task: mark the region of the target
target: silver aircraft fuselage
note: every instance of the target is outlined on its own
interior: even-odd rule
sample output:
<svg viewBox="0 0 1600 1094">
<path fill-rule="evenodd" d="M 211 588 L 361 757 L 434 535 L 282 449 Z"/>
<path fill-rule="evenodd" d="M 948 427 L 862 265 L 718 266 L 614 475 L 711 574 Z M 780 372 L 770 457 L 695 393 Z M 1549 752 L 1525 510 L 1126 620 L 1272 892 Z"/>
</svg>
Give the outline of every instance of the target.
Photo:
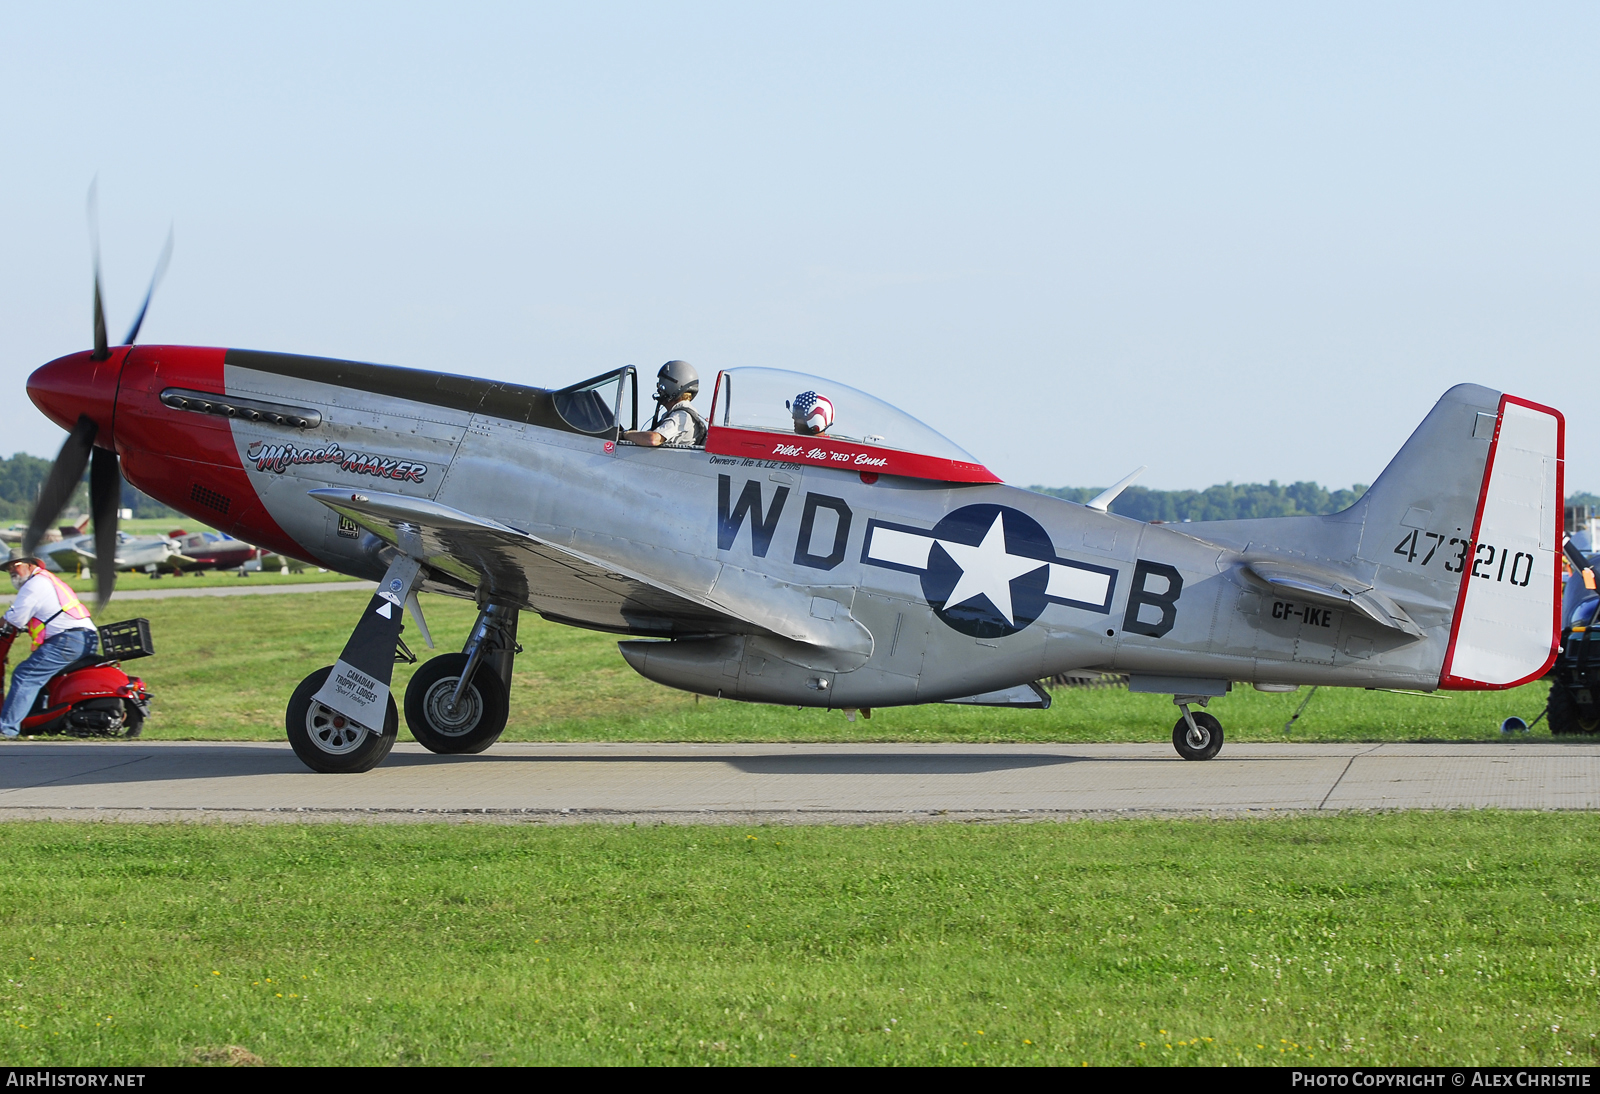
<svg viewBox="0 0 1600 1094">
<path fill-rule="evenodd" d="M 1128 672 L 1141 690 L 1220 695 L 1230 682 L 1417 688 L 1506 686 L 1537 674 L 1551 637 L 1537 623 L 1558 592 L 1559 449 L 1529 459 L 1555 460 L 1553 478 L 1519 480 L 1504 487 L 1526 521 L 1484 525 L 1493 449 L 1512 399 L 1468 384 L 1449 391 L 1375 485 L 1354 507 L 1333 516 L 1179 524 L 1148 524 L 1004 484 L 875 471 L 868 455 L 810 459 L 776 432 L 772 449 L 729 444 L 715 416 L 707 449 L 628 445 L 621 374 L 610 419 L 558 392 L 399 368 L 263 353 L 154 346 L 115 350 L 99 367 L 117 394 L 85 394 L 79 355 L 42 367 L 29 384 L 35 403 L 67 427 L 82 413 L 103 415 L 99 444 L 114 444 L 127 479 L 157 499 L 248 542 L 350 575 L 380 579 L 399 553 L 422 565 L 421 588 L 623 635 L 622 653 L 643 676 L 683 689 L 747 700 L 845 709 L 968 699 L 1026 703 L 1028 683 L 1075 668 Z M 1456 671 L 1451 661 L 1467 597 L 1463 582 L 1480 581 L 1508 626 L 1530 631 L 1497 677 Z"/>
</svg>

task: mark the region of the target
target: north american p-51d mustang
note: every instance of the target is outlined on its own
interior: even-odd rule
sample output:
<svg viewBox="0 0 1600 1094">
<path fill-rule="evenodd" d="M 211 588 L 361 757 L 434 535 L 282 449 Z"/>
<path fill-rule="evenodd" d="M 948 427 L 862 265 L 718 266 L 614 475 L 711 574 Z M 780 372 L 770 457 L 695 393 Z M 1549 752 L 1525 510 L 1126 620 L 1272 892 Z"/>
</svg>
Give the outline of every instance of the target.
<svg viewBox="0 0 1600 1094">
<path fill-rule="evenodd" d="M 256 351 L 164 346 L 107 344 L 96 282 L 96 348 L 44 364 L 27 382 L 32 402 L 70 433 L 33 519 L 42 534 L 89 465 L 97 537 L 114 536 L 119 473 L 160 501 L 270 551 L 380 583 L 336 664 L 309 674 L 287 702 L 287 733 L 298 756 L 318 772 L 364 771 L 380 763 L 397 739 L 398 711 L 389 687 L 405 608 L 427 638 L 418 591 L 475 600 L 480 612 L 461 652 L 433 657 L 414 674 L 403 701 L 409 730 L 437 754 L 485 750 L 505 728 L 519 613 L 622 635 L 621 655 L 646 678 L 687 691 L 748 701 L 849 709 L 938 702 L 1045 707 L 1040 678 L 1085 667 L 1130 674 L 1132 690 L 1170 694 L 1179 707 L 1173 743 L 1185 759 L 1210 759 L 1222 745 L 1222 725 L 1202 707 L 1240 682 L 1275 691 L 1306 685 L 1432 689 L 1508 688 L 1543 675 L 1557 650 L 1564 420 L 1556 410 L 1468 384 L 1448 390 L 1359 502 L 1337 515 L 1158 525 L 1109 514 L 1109 493 L 1082 505 L 1008 486 L 953 442 L 893 406 L 833 380 L 764 368 L 727 368 L 712 384 L 701 444 L 653 447 L 628 440 L 640 426 L 638 378 L 631 366 L 556 391 L 437 372 Z"/>
</svg>

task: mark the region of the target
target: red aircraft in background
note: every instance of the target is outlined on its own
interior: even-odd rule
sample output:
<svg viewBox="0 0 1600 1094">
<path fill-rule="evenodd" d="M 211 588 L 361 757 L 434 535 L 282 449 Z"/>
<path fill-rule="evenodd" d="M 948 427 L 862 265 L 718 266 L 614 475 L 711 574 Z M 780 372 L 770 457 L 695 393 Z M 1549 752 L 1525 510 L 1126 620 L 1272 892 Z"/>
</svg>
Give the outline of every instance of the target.
<svg viewBox="0 0 1600 1094">
<path fill-rule="evenodd" d="M 168 533 L 169 537 L 178 543 L 183 555 L 191 561 L 183 567 L 188 570 L 236 569 L 261 559 L 269 553 L 248 543 L 221 532 L 189 532 L 180 528 Z"/>
</svg>

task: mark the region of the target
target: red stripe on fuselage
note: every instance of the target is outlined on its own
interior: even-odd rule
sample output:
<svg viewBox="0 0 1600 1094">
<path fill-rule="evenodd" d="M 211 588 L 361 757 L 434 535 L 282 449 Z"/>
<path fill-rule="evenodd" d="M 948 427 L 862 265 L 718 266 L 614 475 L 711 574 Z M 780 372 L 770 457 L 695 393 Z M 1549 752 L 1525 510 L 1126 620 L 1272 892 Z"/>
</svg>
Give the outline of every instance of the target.
<svg viewBox="0 0 1600 1094">
<path fill-rule="evenodd" d="M 241 464 L 230 421 L 225 417 L 169 408 L 160 402 L 160 393 L 171 386 L 226 395 L 224 383 L 224 348 L 145 346 L 130 351 L 123 367 L 116 411 L 116 442 L 125 478 L 151 497 L 252 544 L 307 561 L 319 562 L 309 550 L 292 539 L 267 512 Z"/>
<path fill-rule="evenodd" d="M 1003 481 L 980 464 L 881 447 L 824 436 L 808 436 L 713 425 L 707 430 L 706 451 L 712 454 L 835 468 L 842 470 L 894 475 L 950 482 L 998 484 Z"/>
</svg>

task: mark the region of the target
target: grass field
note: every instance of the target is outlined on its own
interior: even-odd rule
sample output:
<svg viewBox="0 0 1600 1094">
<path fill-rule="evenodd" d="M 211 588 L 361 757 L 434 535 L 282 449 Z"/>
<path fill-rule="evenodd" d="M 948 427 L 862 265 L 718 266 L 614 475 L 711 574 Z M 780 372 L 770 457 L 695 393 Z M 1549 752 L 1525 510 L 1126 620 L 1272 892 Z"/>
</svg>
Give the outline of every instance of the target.
<svg viewBox="0 0 1600 1094">
<path fill-rule="evenodd" d="M 527 652 L 517 658 L 507 740 L 832 741 L 1148 741 L 1168 739 L 1178 714 L 1165 696 L 1133 695 L 1123 689 L 1055 691 L 1052 710 L 998 710 L 939 705 L 878 710 L 870 720 L 847 721 L 843 713 L 700 699 L 637 677 L 617 653 L 615 637 L 551 624 L 525 613 L 519 637 Z M 313 669 L 333 663 L 369 594 L 330 590 L 324 594 L 114 602 L 99 622 L 142 615 L 151 620 L 158 655 L 128 665 L 157 693 L 147 734 L 153 738 L 281 739 L 283 705 L 296 683 Z M 1289 740 L 1499 740 L 1498 725 L 1510 713 L 1532 721 L 1544 705 L 1543 684 L 1504 693 L 1443 693 L 1431 697 L 1333 689 L 1319 690 Z M 1283 740 L 1282 727 L 1306 694 L 1266 695 L 1245 687 L 1211 704 L 1231 740 Z M 425 609 L 440 651 L 459 649 L 475 612 L 469 602 L 425 596 Z M 413 668 L 396 666 L 396 693 L 401 694 Z M 404 635 L 420 655 L 428 654 L 410 623 Z"/>
<path fill-rule="evenodd" d="M 235 570 L 211 570 L 185 573 L 180 576 L 165 574 L 155 577 L 140 573 L 120 573 L 116 585 L 117 592 L 158 591 L 194 588 L 236 587 L 257 585 L 332 583 L 346 583 L 355 580 L 331 571 L 320 571 L 314 567 L 307 567 L 296 573 L 283 574 L 277 569 L 251 573 L 241 579 Z M 64 577 L 70 586 L 80 593 L 93 594 L 95 590 L 94 578 L 69 574 Z M 115 609 L 105 617 L 108 621 L 118 613 Z"/>
<path fill-rule="evenodd" d="M 1600 815 L 1459 812 L 1215 821 L 1134 820 L 984 826 L 754 827 L 0 824 L 0 1058 L 13 1065 L 182 1064 L 246 1051 L 275 1064 L 749 1063 L 1600 1064 L 1600 918 L 1592 889 Z M 871 720 L 692 697 L 642 680 L 619 658 L 613 637 L 562 627 L 524 616 L 508 740 L 1166 741 L 1176 714 L 1166 697 L 1063 688 L 1049 712 L 933 706 L 878 711 Z M 335 658 L 368 595 L 334 585 L 317 593 L 114 603 L 100 622 L 142 614 L 152 621 L 158 656 L 129 664 L 157 692 L 149 737 L 282 740 L 282 704 L 298 679 Z M 1327 689 L 1318 693 L 1290 740 L 1496 740 L 1503 716 L 1539 712 L 1543 688 L 1431 697 Z M 1212 703 L 1233 740 L 1274 740 L 1304 694 L 1268 695 L 1244 689 Z M 459 649 L 473 606 L 429 596 L 424 603 L 441 650 Z"/>
<path fill-rule="evenodd" d="M 1147 820 L 1034 825 L 774 828 L 6 824 L 0 846 L 0 1057 L 11 1065 L 184 1063 L 236 1044 L 276 1064 L 746 1063 L 1578 1064 L 1600 1063 L 1600 922 L 1594 890 L 1600 817 L 1479 812 L 1213 822 Z"/>
<path fill-rule="evenodd" d="M 118 529 L 135 535 L 167 534 L 180 528 L 190 533 L 216 530 L 212 526 L 198 522 L 183 516 L 160 518 L 135 518 L 118 520 Z M 57 525 L 64 525 L 77 521 L 83 514 L 75 509 L 60 514 Z M 4 522 L 5 527 L 21 530 L 27 526 L 27 520 Z M 92 532 L 92 524 L 88 527 Z"/>
<path fill-rule="evenodd" d="M 166 535 L 177 529 L 181 529 L 189 533 L 195 533 L 216 530 L 211 526 L 183 516 L 160 518 L 135 518 L 118 521 L 119 530 L 138 535 Z"/>
</svg>

